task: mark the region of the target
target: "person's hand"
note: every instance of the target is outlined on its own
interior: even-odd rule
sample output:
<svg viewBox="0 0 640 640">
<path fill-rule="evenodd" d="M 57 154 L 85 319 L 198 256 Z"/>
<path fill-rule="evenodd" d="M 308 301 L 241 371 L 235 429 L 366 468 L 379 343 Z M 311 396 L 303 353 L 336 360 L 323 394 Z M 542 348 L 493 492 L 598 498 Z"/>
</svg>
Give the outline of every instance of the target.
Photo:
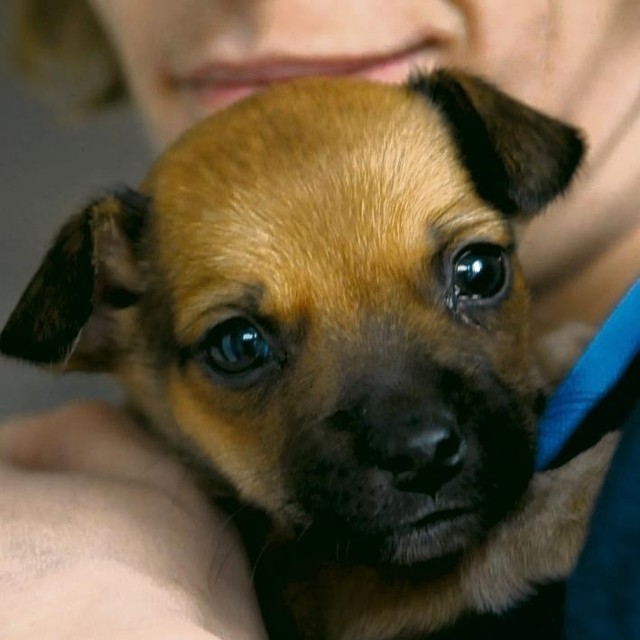
<svg viewBox="0 0 640 640">
<path fill-rule="evenodd" d="M 191 481 L 186 471 L 139 432 L 125 413 L 97 403 L 70 406 L 42 416 L 16 420 L 0 425 L 0 638 L 4 640 L 76 638 L 84 640 L 112 639 L 252 640 L 265 638 L 250 580 L 250 570 L 236 534 L 223 515 L 213 511 Z"/>
</svg>

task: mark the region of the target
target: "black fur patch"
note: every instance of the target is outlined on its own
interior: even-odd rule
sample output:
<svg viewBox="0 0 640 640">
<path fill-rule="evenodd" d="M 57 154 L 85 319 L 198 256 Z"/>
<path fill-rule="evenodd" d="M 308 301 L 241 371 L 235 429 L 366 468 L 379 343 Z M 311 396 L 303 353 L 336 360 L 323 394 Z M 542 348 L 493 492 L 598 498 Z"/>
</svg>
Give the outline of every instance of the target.
<svg viewBox="0 0 640 640">
<path fill-rule="evenodd" d="M 351 559 L 369 564 L 412 564 L 456 552 L 484 535 L 488 529 L 516 505 L 530 478 L 533 466 L 533 422 L 532 399 L 510 388 L 486 370 L 471 377 L 459 372 L 433 369 L 434 365 L 407 371 L 406 381 L 396 380 L 392 391 L 409 390 L 409 398 L 417 388 L 428 397 L 426 415 L 421 404 L 404 407 L 416 432 L 422 423 L 430 420 L 430 408 L 440 403 L 453 411 L 458 429 L 468 444 L 464 467 L 434 492 L 430 477 L 418 475 L 408 490 L 394 477 L 381 467 L 367 437 L 371 431 L 386 429 L 390 438 L 398 432 L 400 415 L 396 418 L 388 411 L 379 416 L 375 399 L 389 387 L 369 389 L 368 400 L 354 407 L 354 411 L 341 410 L 323 420 L 304 420 L 292 430 L 282 453 L 282 468 L 286 470 L 287 485 L 296 503 L 313 524 L 305 532 L 301 545 L 309 548 L 311 554 L 335 554 L 336 544 L 349 541 Z M 413 549 L 404 544 L 408 532 L 420 533 L 411 522 L 422 520 L 429 510 L 443 512 L 463 506 L 473 513 L 462 529 L 452 527 L 446 538 L 424 534 L 425 543 L 432 546 Z"/>
<path fill-rule="evenodd" d="M 531 213 L 538 211 L 567 188 L 583 156 L 585 146 L 578 131 L 515 100 L 481 80 L 458 72 L 438 71 L 428 75 L 416 75 L 409 80 L 408 87 L 410 91 L 426 97 L 441 111 L 449 126 L 478 193 L 484 200 L 506 214 L 512 215 L 518 212 Z"/>
<path fill-rule="evenodd" d="M 143 237 L 146 231 L 149 217 L 149 210 L 151 206 L 151 198 L 145 194 L 125 186 L 115 190 L 113 195 L 117 198 L 122 208 L 123 214 L 120 223 L 122 229 L 130 243 L 136 257 L 140 257 L 139 252 L 142 242 Z"/>
<path fill-rule="evenodd" d="M 169 365 L 177 361 L 182 366 L 186 361 L 185 349 L 179 344 L 175 334 L 174 327 L 175 318 L 174 303 L 167 286 L 156 271 L 150 287 L 140 301 L 140 314 L 144 336 L 152 362 L 152 367 L 156 375 L 166 371 Z"/>
</svg>

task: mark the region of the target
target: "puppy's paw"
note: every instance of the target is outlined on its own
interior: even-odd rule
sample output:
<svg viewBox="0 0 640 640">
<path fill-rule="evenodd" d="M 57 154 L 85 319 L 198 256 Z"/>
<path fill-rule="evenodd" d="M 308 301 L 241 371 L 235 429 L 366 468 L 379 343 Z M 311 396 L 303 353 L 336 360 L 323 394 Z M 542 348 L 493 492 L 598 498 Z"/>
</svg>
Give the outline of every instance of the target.
<svg viewBox="0 0 640 640">
<path fill-rule="evenodd" d="M 559 468 L 536 474 L 520 510 L 497 528 L 486 543 L 469 555 L 462 569 L 462 587 L 473 610 L 480 612 L 499 612 L 509 607 L 529 594 L 535 586 L 566 577 L 572 570 L 583 545 L 592 511 L 619 439 L 619 434 L 612 433 L 606 435 L 595 445 Z"/>
</svg>

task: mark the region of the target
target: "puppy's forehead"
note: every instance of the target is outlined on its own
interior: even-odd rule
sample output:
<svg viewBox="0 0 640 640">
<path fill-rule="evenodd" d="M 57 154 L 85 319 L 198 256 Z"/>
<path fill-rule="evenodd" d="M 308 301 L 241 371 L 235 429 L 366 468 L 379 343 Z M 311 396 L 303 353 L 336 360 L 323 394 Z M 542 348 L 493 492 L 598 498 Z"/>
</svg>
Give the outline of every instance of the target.
<svg viewBox="0 0 640 640">
<path fill-rule="evenodd" d="M 500 218 L 485 207 L 476 195 L 441 115 L 425 100 L 402 88 L 351 80 L 303 80 L 266 91 L 198 125 L 161 158 L 144 185 L 154 200 L 154 232 L 161 267 L 185 317 L 215 303 L 215 295 L 232 297 L 246 285 L 257 287 L 286 308 L 306 296 L 335 296 L 339 287 L 349 285 L 331 274 L 346 274 L 360 282 L 374 276 L 375 269 L 394 273 L 421 259 L 439 233 L 456 234 L 451 225 L 451 209 L 477 215 L 472 224 L 485 224 L 503 234 Z"/>
</svg>

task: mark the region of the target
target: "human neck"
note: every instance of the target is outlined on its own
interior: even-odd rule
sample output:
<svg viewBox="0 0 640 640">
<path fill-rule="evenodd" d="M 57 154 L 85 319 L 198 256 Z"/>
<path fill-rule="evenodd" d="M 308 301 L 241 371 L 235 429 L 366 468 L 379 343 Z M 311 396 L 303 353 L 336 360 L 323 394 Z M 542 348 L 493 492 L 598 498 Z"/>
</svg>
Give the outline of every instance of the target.
<svg viewBox="0 0 640 640">
<path fill-rule="evenodd" d="M 521 252 L 522 263 L 533 290 L 534 320 L 538 325 L 555 330 L 568 323 L 586 323 L 597 327 L 606 317 L 617 300 L 640 274 L 640 133 L 640 42 L 630 41 L 628 45 L 613 49 L 608 58 L 602 57 L 596 69 L 590 68 L 581 83 L 576 83 L 561 112 L 587 132 L 590 152 L 571 192 L 530 224 L 523 236 Z"/>
</svg>

